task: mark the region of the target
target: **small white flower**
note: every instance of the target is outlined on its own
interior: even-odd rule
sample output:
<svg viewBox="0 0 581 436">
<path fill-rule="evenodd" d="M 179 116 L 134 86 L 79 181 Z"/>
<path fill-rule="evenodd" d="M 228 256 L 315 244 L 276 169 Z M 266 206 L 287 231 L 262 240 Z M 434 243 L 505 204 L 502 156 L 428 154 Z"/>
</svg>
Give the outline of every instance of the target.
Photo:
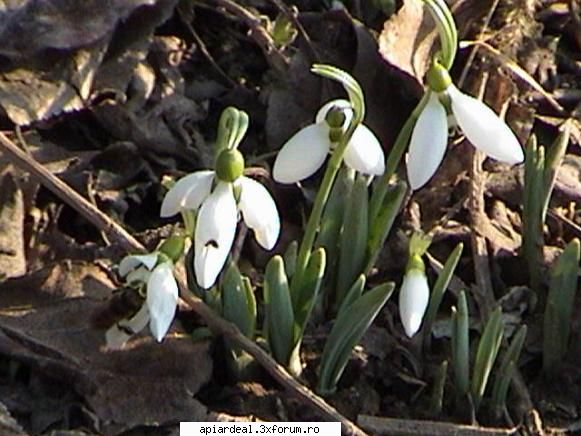
<svg viewBox="0 0 581 436">
<path fill-rule="evenodd" d="M 450 98 L 452 111 L 458 125 L 462 130 L 469 141 L 478 149 L 490 157 L 509 164 L 518 164 L 524 160 L 524 153 L 515 135 L 503 120 L 489 107 L 477 99 L 461 92 L 451 83 L 445 91 Z M 419 189 L 430 180 L 442 161 L 447 142 L 448 123 L 445 108 L 433 92 L 418 119 L 413 129 L 407 160 L 407 169 L 408 179 L 413 190 Z"/>
<path fill-rule="evenodd" d="M 405 274 L 399 295 L 399 307 L 400 317 L 406 334 L 410 338 L 416 334 L 419 329 L 426 310 L 428 305 L 430 291 L 425 273 L 417 269 L 411 269 Z"/>
<path fill-rule="evenodd" d="M 112 349 L 120 348 L 132 335 L 142 330 L 148 323 L 152 334 L 158 342 L 162 341 L 172 322 L 176 311 L 178 299 L 178 287 L 174 277 L 172 265 L 170 261 L 163 262 L 158 264 L 159 253 L 155 252 L 145 255 L 131 255 L 124 258 L 119 265 L 119 273 L 129 283 L 146 283 L 146 302 L 132 318 L 120 322 L 109 329 L 106 334 L 107 346 Z"/>
<path fill-rule="evenodd" d="M 143 330 L 150 320 L 147 304 L 144 304 L 134 316 L 126 320 L 122 320 L 107 330 L 106 335 L 106 340 L 107 348 L 111 350 L 121 349 L 126 342 L 131 338 L 131 336 Z"/>
<path fill-rule="evenodd" d="M 220 180 L 214 171 L 199 171 L 182 178 L 172 187 L 163 200 L 160 213 L 162 217 L 169 217 L 183 210 L 198 210 L 194 239 L 194 268 L 197 282 L 202 288 L 207 289 L 213 286 L 225 263 L 233 243 L 238 219 L 239 210 L 247 226 L 252 229 L 259 244 L 267 250 L 271 250 L 277 241 L 280 231 L 280 221 L 276 205 L 267 189 L 259 183 L 245 176 L 239 176 L 233 183 Z M 237 205 L 234 193 L 234 187 L 240 187 L 240 199 Z M 211 189 L 215 181 L 215 189 Z"/>
<path fill-rule="evenodd" d="M 334 107 L 344 110 L 346 117 L 343 127 L 344 131 L 349 124 L 353 115 L 350 103 L 346 100 L 339 99 L 331 101 L 322 106 L 316 117 L 316 122 L 305 127 L 293 135 L 283 146 L 278 154 L 273 167 L 273 178 L 280 183 L 296 183 L 314 174 L 322 165 L 327 155 L 337 145 L 330 140 L 330 128 L 325 120 L 328 111 Z M 382 175 L 385 169 L 385 161 L 383 151 L 377 138 L 370 129 L 361 123 L 356 129 L 345 151 L 343 159 L 347 166 L 362 173 L 372 175 Z"/>
</svg>

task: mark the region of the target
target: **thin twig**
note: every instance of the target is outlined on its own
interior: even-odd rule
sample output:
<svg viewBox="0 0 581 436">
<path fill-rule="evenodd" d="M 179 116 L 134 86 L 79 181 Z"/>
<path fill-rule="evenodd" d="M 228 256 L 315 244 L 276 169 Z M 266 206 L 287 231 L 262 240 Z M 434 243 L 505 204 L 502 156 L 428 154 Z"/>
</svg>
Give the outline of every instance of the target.
<svg viewBox="0 0 581 436">
<path fill-rule="evenodd" d="M 24 152 L 13 142 L 0 132 L 0 145 L 2 150 L 15 165 L 36 177 L 42 184 L 65 202 L 76 210 L 111 239 L 117 242 L 123 249 L 128 251 L 135 250 L 143 250 L 142 245 L 126 231 L 97 208 L 62 181 Z"/>
<path fill-rule="evenodd" d="M 480 298 L 479 304 L 483 321 L 487 319 L 495 303 L 488 259 L 488 253 L 485 235 L 480 234 L 480 229 L 487 228 L 484 224 L 487 219 L 485 212 L 484 196 L 486 176 L 482 169 L 482 164 L 485 158 L 483 154 L 474 148 L 470 171 L 470 188 L 468 206 L 472 230 L 471 237 L 471 246 L 474 264 L 476 282 L 478 290 L 477 294 Z M 471 51 L 458 82 L 458 87 L 462 86 L 475 58 L 478 49 L 476 45 Z M 482 39 L 500 0 L 495 0 L 486 16 L 478 39 Z M 484 86 L 482 86 L 479 94 L 483 94 Z M 482 85 L 486 83 L 488 78 L 484 78 Z"/>
<path fill-rule="evenodd" d="M 321 59 L 317 51 L 314 46 L 310 37 L 296 15 L 285 3 L 280 0 L 270 0 L 293 24 L 303 39 L 306 45 L 307 49 L 310 53 L 310 55 L 315 63 L 320 63 Z"/>
<path fill-rule="evenodd" d="M 471 50 L 463 69 L 459 79 L 457 85 L 460 89 L 463 85 L 465 80 L 474 60 L 479 47 L 476 44 Z M 492 5 L 486 16 L 479 35 L 477 39 L 482 40 L 498 5 L 499 0 L 494 0 Z"/>
<path fill-rule="evenodd" d="M 203 40 L 192 25 L 191 21 L 193 18 L 193 14 L 191 11 L 187 11 L 182 8 L 178 8 L 179 15 L 183 24 L 186 26 L 192 37 L 193 37 L 198 48 L 203 55 L 225 83 L 229 86 L 236 87 L 237 83 L 227 75 L 227 73 L 221 68 L 207 48 Z"/>
<path fill-rule="evenodd" d="M 259 46 L 263 52 L 266 58 L 273 67 L 279 71 L 285 72 L 289 64 L 289 59 L 285 56 L 277 49 L 271 36 L 266 30 L 262 24 L 261 20 L 244 7 L 230 0 L 212 0 L 215 4 L 242 20 L 250 29 L 250 36 Z"/>
<path fill-rule="evenodd" d="M 486 239 L 486 235 L 482 231 L 488 227 L 486 226 L 488 219 L 485 210 L 485 203 L 484 198 L 486 186 L 486 174 L 482 168 L 482 164 L 485 158 L 484 154 L 478 150 L 473 149 L 473 156 L 470 171 L 470 182 L 468 206 L 472 230 L 471 239 L 471 245 L 474 261 L 475 275 L 478 293 L 481 298 L 480 305 L 481 313 L 483 322 L 485 322 L 496 303 L 493 290 Z M 479 94 L 481 99 L 484 92 L 485 86 L 488 80 L 488 74 L 483 74 L 482 85 Z"/>
<path fill-rule="evenodd" d="M 198 314 L 215 334 L 225 336 L 236 345 L 252 355 L 275 380 L 296 397 L 316 410 L 327 420 L 341 422 L 345 433 L 355 435 L 366 435 L 363 431 L 309 389 L 297 381 L 281 366 L 276 362 L 260 347 L 242 334 L 236 326 L 220 317 L 200 299 L 192 294 L 187 287 L 183 269 L 176 268 L 176 278 L 180 291 L 181 299 Z M 144 252 L 146 248 L 119 225 L 45 168 L 31 157 L 22 152 L 10 139 L 0 132 L 0 150 L 13 164 L 36 177 L 38 181 L 108 236 L 115 243 L 130 252 Z"/>
<path fill-rule="evenodd" d="M 570 219 L 558 213 L 557 213 L 550 209 L 548 209 L 548 215 L 560 222 L 571 232 L 575 233 L 575 236 L 581 238 L 581 227 L 576 223 Z"/>
</svg>

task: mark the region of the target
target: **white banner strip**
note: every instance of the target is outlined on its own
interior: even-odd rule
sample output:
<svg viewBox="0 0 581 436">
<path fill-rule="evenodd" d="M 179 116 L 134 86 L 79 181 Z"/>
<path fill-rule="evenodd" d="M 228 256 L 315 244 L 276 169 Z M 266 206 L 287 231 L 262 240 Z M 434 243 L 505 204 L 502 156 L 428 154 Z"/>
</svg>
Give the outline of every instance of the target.
<svg viewBox="0 0 581 436">
<path fill-rule="evenodd" d="M 217 435 L 292 435 L 300 435 L 341 436 L 341 424 L 338 422 L 180 422 L 180 436 Z"/>
</svg>

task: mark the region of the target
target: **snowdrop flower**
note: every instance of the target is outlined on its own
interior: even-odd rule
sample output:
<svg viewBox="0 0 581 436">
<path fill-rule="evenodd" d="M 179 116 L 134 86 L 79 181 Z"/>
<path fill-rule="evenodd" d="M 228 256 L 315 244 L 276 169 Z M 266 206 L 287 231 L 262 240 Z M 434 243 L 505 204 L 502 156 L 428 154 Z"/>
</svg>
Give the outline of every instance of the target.
<svg viewBox="0 0 581 436">
<path fill-rule="evenodd" d="M 425 271 L 425 266 L 421 257 L 427 249 L 432 239 L 424 235 L 416 233 L 412 237 L 410 244 L 410 258 L 406 267 L 406 271 L 400 291 L 399 296 L 399 310 L 400 316 L 406 335 L 411 338 L 416 334 L 420 327 L 426 310 L 428 305 L 430 292 Z"/>
<path fill-rule="evenodd" d="M 331 101 L 322 106 L 316 117 L 315 123 L 308 125 L 293 135 L 284 145 L 278 154 L 273 167 L 273 178 L 280 183 L 296 183 L 312 175 L 321 167 L 329 152 L 333 150 L 349 125 L 353 116 L 353 110 L 349 101 L 340 99 Z M 372 175 L 382 175 L 385 169 L 384 154 L 378 139 L 369 128 L 360 123 L 356 128 L 345 150 L 343 158 L 347 166 L 362 173 Z"/>
<path fill-rule="evenodd" d="M 249 229 L 253 230 L 258 243 L 267 250 L 271 250 L 277 241 L 280 231 L 280 221 L 276 205 L 266 188 L 254 180 L 242 175 L 244 168 L 244 160 L 242 155 L 236 148 L 229 148 L 221 151 L 216 162 L 216 171 L 206 170 L 193 173 L 180 179 L 168 192 L 163 200 L 160 213 L 161 217 L 169 217 L 186 210 L 198 211 L 194 236 L 194 268 L 197 282 L 202 288 L 207 289 L 213 286 L 226 261 L 233 243 L 238 220 L 238 210 Z"/>
<path fill-rule="evenodd" d="M 170 326 L 176 312 L 178 297 L 178 287 L 173 274 L 173 263 L 166 255 L 160 252 L 155 252 L 145 255 L 131 255 L 124 258 L 119 265 L 119 273 L 128 283 L 141 285 L 145 283 L 146 291 L 145 303 L 132 318 L 120 322 L 109 329 L 106 334 L 107 344 L 111 349 L 119 348 L 128 340 L 130 336 L 142 330 L 148 323 L 152 334 L 158 342 L 162 341 Z"/>
<path fill-rule="evenodd" d="M 419 329 L 429 301 L 429 288 L 425 272 L 418 269 L 412 269 L 406 272 L 400 292 L 399 297 L 399 307 L 400 317 L 406 334 L 410 338 L 414 336 Z"/>
<path fill-rule="evenodd" d="M 514 134 L 504 121 L 489 107 L 475 98 L 463 93 L 452 84 L 448 71 L 436 62 L 428 73 L 428 83 L 431 89 L 427 103 L 420 114 L 412 132 L 407 159 L 407 171 L 408 179 L 413 190 L 419 189 L 429 181 L 441 163 L 447 146 L 448 128 L 446 110 L 439 98 L 449 98 L 451 110 L 457 124 L 471 143 L 489 157 L 510 164 L 518 164 L 524 160 L 523 150 Z"/>
</svg>

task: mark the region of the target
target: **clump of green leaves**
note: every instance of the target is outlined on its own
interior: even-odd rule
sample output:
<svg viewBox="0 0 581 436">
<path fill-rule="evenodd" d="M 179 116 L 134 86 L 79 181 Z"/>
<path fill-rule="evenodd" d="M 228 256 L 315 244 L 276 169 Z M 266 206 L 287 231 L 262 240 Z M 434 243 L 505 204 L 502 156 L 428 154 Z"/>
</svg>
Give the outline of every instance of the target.
<svg viewBox="0 0 581 436">
<path fill-rule="evenodd" d="M 541 284 L 543 249 L 544 244 L 543 227 L 558 169 L 562 162 L 570 136 L 570 125 L 566 123 L 555 141 L 547 152 L 544 146 L 538 145 L 535 135 L 531 136 L 526 148 L 524 173 L 523 224 L 523 239 L 522 252 L 527 262 L 532 289 L 539 293 Z"/>
</svg>

